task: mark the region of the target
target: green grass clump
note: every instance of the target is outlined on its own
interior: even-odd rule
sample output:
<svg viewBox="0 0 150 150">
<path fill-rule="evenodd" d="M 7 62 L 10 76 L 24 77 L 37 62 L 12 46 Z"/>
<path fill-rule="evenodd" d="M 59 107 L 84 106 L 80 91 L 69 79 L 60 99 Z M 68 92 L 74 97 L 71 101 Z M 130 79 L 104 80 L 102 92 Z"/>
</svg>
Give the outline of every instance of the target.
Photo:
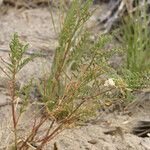
<svg viewBox="0 0 150 150">
<path fill-rule="evenodd" d="M 94 85 L 96 81 L 95 79 L 103 73 L 103 68 L 96 63 L 96 59 L 97 51 L 101 49 L 108 40 L 104 39 L 104 37 L 97 41 L 93 44 L 91 43 L 89 38 L 90 34 L 85 28 L 85 23 L 93 13 L 89 11 L 90 6 L 92 2 L 91 0 L 86 1 L 85 3 L 81 3 L 80 1 L 74 0 L 68 12 L 64 22 L 62 30 L 59 37 L 59 46 L 56 50 L 52 66 L 50 76 L 49 74 L 48 80 L 44 85 L 42 93 L 43 96 L 42 101 L 46 104 L 47 110 L 50 114 L 53 111 L 58 113 L 54 113 L 56 118 L 63 119 L 67 117 L 73 113 L 79 105 L 82 105 L 81 109 L 78 109 L 77 114 L 75 118 L 79 119 L 83 112 L 86 111 L 84 114 L 93 114 L 93 105 L 85 106 L 86 103 L 91 104 L 95 104 L 98 96 L 98 91 L 94 90 Z"/>
<path fill-rule="evenodd" d="M 126 80 L 130 87 L 135 88 L 142 88 L 150 85 L 147 79 L 147 74 L 149 73 L 150 63 L 150 48 L 149 50 L 150 44 L 150 38 L 148 22 L 148 17 L 146 12 L 147 8 L 146 4 L 144 8 L 139 6 L 138 6 L 134 13 L 134 18 L 130 16 L 129 16 L 124 19 L 123 28 L 123 45 L 125 50 L 126 58 L 126 64 L 124 69 L 123 70 L 124 75 Z"/>
</svg>

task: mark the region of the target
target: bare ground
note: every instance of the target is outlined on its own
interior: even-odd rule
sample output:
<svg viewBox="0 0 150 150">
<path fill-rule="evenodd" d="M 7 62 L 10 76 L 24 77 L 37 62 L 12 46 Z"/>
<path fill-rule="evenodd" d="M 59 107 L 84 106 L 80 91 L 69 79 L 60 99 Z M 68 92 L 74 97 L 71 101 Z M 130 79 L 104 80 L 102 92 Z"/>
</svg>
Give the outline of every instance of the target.
<svg viewBox="0 0 150 150">
<path fill-rule="evenodd" d="M 139 95 L 138 99 L 141 100 L 143 99 L 142 108 L 139 106 L 137 107 L 132 105 L 129 110 L 132 110 L 132 115 L 125 114 L 124 112 L 116 113 L 100 113 L 100 115 L 82 126 L 77 127 L 72 129 L 68 129 L 59 134 L 56 138 L 49 142 L 45 148 L 47 150 L 52 150 L 54 146 L 54 143 L 56 143 L 58 150 L 150 150 L 150 138 L 140 138 L 132 134 L 131 131 L 132 127 L 137 123 L 137 120 L 143 120 L 150 119 L 150 112 L 149 108 L 150 102 L 150 95 L 148 98 L 149 100 L 143 100 L 146 98 Z M 27 41 L 30 45 L 29 50 L 31 52 L 40 52 L 44 53 L 48 55 L 48 57 L 40 57 L 29 63 L 21 72 L 18 76 L 18 80 L 20 83 L 24 83 L 32 77 L 36 79 L 43 75 L 45 71 L 49 70 L 52 61 L 53 53 L 57 45 L 57 34 L 55 34 L 52 23 L 50 14 L 47 8 L 38 8 L 34 9 L 31 9 L 19 11 L 14 9 L 9 9 L 9 11 L 5 14 L 0 15 L 0 55 L 3 59 L 7 59 L 8 55 L 9 45 L 10 40 L 14 32 L 18 32 L 19 35 L 23 41 Z M 3 105 L 7 102 L 9 102 L 9 98 L 7 88 L 7 80 L 2 72 L 0 72 L 0 150 L 2 150 L 11 142 L 13 134 L 11 130 L 10 107 L 9 105 Z M 28 127 L 32 120 L 27 118 L 32 118 L 33 108 L 31 107 L 26 114 L 22 117 L 22 123 L 20 123 L 20 129 L 21 133 L 25 134 Z M 58 14 L 54 9 L 53 11 L 55 22 L 59 22 Z M 59 26 L 56 26 L 57 30 L 59 29 Z"/>
</svg>

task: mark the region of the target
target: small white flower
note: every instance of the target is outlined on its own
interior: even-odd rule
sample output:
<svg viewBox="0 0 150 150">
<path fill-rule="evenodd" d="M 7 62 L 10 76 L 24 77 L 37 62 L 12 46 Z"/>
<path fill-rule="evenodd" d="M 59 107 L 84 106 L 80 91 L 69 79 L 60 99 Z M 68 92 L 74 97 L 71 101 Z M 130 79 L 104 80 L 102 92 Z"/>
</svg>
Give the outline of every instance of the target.
<svg viewBox="0 0 150 150">
<path fill-rule="evenodd" d="M 112 78 L 109 78 L 109 79 L 105 81 L 104 86 L 108 87 L 112 86 L 115 86 L 115 83 Z"/>
</svg>

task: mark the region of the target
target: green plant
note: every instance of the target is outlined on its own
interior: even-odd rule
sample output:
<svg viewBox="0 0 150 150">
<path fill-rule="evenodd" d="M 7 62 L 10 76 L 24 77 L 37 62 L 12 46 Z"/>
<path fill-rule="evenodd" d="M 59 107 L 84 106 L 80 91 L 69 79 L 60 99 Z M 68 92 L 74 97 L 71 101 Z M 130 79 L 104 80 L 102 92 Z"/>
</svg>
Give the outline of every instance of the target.
<svg viewBox="0 0 150 150">
<path fill-rule="evenodd" d="M 43 81 L 43 88 L 42 93 L 43 97 L 42 101 L 46 104 L 47 110 L 50 114 L 52 111 L 56 112 L 55 109 L 58 110 L 58 114 L 54 113 L 56 118 L 62 119 L 67 116 L 76 108 L 76 104 L 85 103 L 84 100 L 89 101 L 92 97 L 93 105 L 97 95 L 101 95 L 99 91 L 96 88 L 96 86 L 101 83 L 97 83 L 97 79 L 101 74 L 105 72 L 104 69 L 105 64 L 99 57 L 105 56 L 107 52 L 101 51 L 104 46 L 112 37 L 107 35 L 102 36 L 96 41 L 92 44 L 89 38 L 90 34 L 84 27 L 86 22 L 92 14 L 89 10 L 89 7 L 92 2 L 93 1 L 89 0 L 83 4 L 81 1 L 74 0 L 72 5 L 70 9 L 67 13 L 66 19 L 65 19 L 62 30 L 59 37 L 59 46 L 56 51 L 53 62 L 50 75 L 47 80 Z M 84 113 L 81 110 L 82 106 L 80 109 L 80 114 Z M 78 119 L 81 115 L 76 115 Z M 90 109 L 87 105 L 88 112 Z"/>
<path fill-rule="evenodd" d="M 89 38 L 90 34 L 85 27 L 86 22 L 92 14 L 89 9 L 92 2 L 93 1 L 89 0 L 84 3 L 78 0 L 74 0 L 66 16 L 59 38 L 59 45 L 55 53 L 54 58 L 51 69 L 51 72 L 47 79 L 43 79 L 40 89 L 41 89 L 42 96 L 41 100 L 46 108 L 46 113 L 53 121 L 59 123 L 55 131 L 47 134 L 47 138 L 40 139 L 41 145 L 38 147 L 41 148 L 60 131 L 65 128 L 71 125 L 78 123 L 78 121 L 84 120 L 88 117 L 95 114 L 97 105 L 98 107 L 98 99 L 105 91 L 101 92 L 98 87 L 99 87 L 101 83 L 98 78 L 101 74 L 105 73 L 105 65 L 103 66 L 100 65 L 101 60 L 97 58 L 98 51 L 100 51 L 109 40 L 111 38 L 108 36 L 101 36 L 96 42 L 92 43 Z M 99 56 L 102 56 L 102 54 L 99 53 Z M 52 128 L 49 130 L 52 131 Z"/>
<path fill-rule="evenodd" d="M 137 72 L 149 71 L 150 61 L 149 62 L 150 52 L 149 48 L 150 44 L 149 29 L 148 22 L 148 18 L 146 12 L 146 6 L 145 9 L 140 9 L 140 6 L 136 11 L 134 15 L 134 19 L 129 17 L 128 17 L 124 19 L 124 23 L 123 30 L 124 30 L 123 34 L 124 40 L 124 44 L 127 56 L 127 62 L 126 60 L 127 66 L 126 66 L 130 71 Z M 142 16 L 140 15 L 143 14 Z"/>
<path fill-rule="evenodd" d="M 129 16 L 125 18 L 124 17 L 123 26 L 123 44 L 125 49 L 126 59 L 126 64 L 124 69 L 123 70 L 125 80 L 126 80 L 130 87 L 135 88 L 141 88 L 144 86 L 148 85 L 149 84 L 143 85 L 145 84 L 144 80 L 147 80 L 147 75 L 149 72 L 150 62 L 149 57 L 150 59 L 150 49 L 149 51 L 150 43 L 149 28 L 148 21 L 148 17 L 146 12 L 147 8 L 146 3 L 144 7 L 137 6 L 133 16 Z M 133 17 L 134 15 L 134 19 Z"/>
<path fill-rule="evenodd" d="M 144 73 L 136 72 L 131 72 L 131 71 L 126 69 L 122 69 L 123 77 L 125 81 L 128 86 L 128 88 L 133 89 L 133 90 L 136 89 L 148 88 L 150 84 L 149 80 L 148 79 L 148 74 Z"/>
<path fill-rule="evenodd" d="M 22 103 L 22 107 L 20 109 L 19 114 L 16 109 L 16 104 L 18 103 L 17 98 L 19 93 L 16 88 L 17 80 L 16 82 L 16 77 L 19 71 L 29 62 L 35 57 L 34 55 L 26 58 L 23 58 L 24 55 L 28 48 L 28 45 L 24 45 L 20 42 L 17 34 L 14 34 L 14 36 L 10 44 L 10 54 L 9 56 L 10 62 L 7 62 L 2 59 L 5 65 L 7 70 L 5 70 L 1 67 L 0 67 L 1 69 L 5 74 L 8 77 L 9 81 L 9 91 L 11 99 L 11 103 L 12 113 L 13 120 L 14 136 L 14 144 L 15 142 L 14 149 L 16 150 L 17 148 L 18 139 L 17 132 L 17 126 L 20 118 L 22 114 L 25 110 L 25 106 L 26 106 L 28 102 L 29 92 L 28 93 L 30 85 L 29 87 L 28 85 L 25 91 L 26 95 L 27 96 L 23 99 Z"/>
</svg>

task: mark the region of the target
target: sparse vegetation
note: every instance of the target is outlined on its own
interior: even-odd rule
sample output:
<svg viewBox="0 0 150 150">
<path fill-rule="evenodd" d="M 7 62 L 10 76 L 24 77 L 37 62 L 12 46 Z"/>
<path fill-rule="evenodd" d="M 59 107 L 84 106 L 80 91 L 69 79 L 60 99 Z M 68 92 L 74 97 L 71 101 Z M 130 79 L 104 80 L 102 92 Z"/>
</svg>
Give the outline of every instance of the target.
<svg viewBox="0 0 150 150">
<path fill-rule="evenodd" d="M 54 53 L 54 56 L 51 68 L 48 70 L 49 74 L 43 77 L 38 87 L 40 97 L 37 102 L 33 102 L 38 108 L 38 112 L 34 112 L 34 117 L 29 119 L 31 122 L 30 128 L 28 133 L 20 136 L 19 132 L 19 124 L 21 116 L 26 112 L 29 107 L 33 105 L 30 100 L 30 94 L 33 88 L 32 79 L 25 85 L 19 89 L 16 88 L 18 74 L 28 63 L 34 59 L 37 55 L 31 55 L 29 58 L 24 55 L 28 49 L 28 45 L 24 45 L 20 40 L 17 33 L 15 33 L 10 44 L 10 48 L 9 61 L 2 60 L 6 68 L 0 67 L 0 68 L 9 80 L 8 87 L 9 85 L 9 95 L 11 99 L 11 107 L 14 137 L 10 147 L 13 150 L 27 150 L 31 148 L 38 150 L 42 150 L 44 146 L 66 128 L 74 127 L 75 126 L 90 119 L 90 117 L 96 116 L 99 110 L 114 105 L 119 101 L 120 103 L 131 102 L 133 99 L 132 91 L 149 85 L 148 77 L 150 64 L 149 60 L 150 54 L 149 48 L 150 42 L 148 27 L 148 21 L 146 11 L 141 19 L 141 11 L 137 10 L 135 13 L 135 20 L 132 15 L 124 19 L 123 30 L 123 44 L 118 48 L 106 51 L 105 45 L 112 41 L 113 37 L 113 34 L 100 35 L 99 38 L 94 41 L 90 39 L 91 34 L 86 27 L 86 23 L 92 15 L 94 11 L 89 10 L 93 1 L 91 0 L 87 0 L 83 2 L 79 0 L 73 0 L 70 7 L 65 16 L 65 19 L 60 21 L 60 31 L 58 39 L 58 46 Z M 112 55 L 119 52 L 125 55 L 126 60 L 123 66 L 118 71 L 109 66 L 108 62 Z M 52 18 L 53 27 L 56 33 L 56 26 L 55 28 L 54 18 Z M 39 136 L 39 132 L 46 126 L 46 129 Z M 63 2 L 62 0 L 59 9 L 63 9 Z M 21 101 L 18 101 L 18 97 L 21 97 Z"/>
<path fill-rule="evenodd" d="M 39 122 L 34 121 L 33 127 L 27 137 L 22 141 L 17 134 L 18 132 L 18 126 L 19 118 L 23 112 L 25 112 L 29 104 L 28 102 L 30 89 L 32 84 L 32 82 L 21 90 L 17 92 L 15 88 L 16 78 L 17 73 L 31 60 L 33 59 L 33 56 L 28 58 L 23 59 L 23 55 L 27 49 L 27 45 L 22 45 L 19 40 L 17 34 L 15 34 L 10 45 L 11 50 L 10 57 L 10 62 L 4 62 L 7 66 L 8 72 L 3 70 L 6 75 L 10 78 L 10 93 L 12 101 L 12 110 L 14 130 L 14 149 L 18 150 L 27 149 L 29 148 L 31 143 L 39 143 L 37 149 L 42 149 L 48 141 L 55 137 L 59 132 L 71 125 L 76 124 L 80 121 L 87 120 L 89 116 L 93 116 L 96 112 L 98 104 L 98 100 L 105 91 L 99 91 L 99 88 L 102 83 L 98 81 L 98 77 L 105 72 L 105 68 L 106 66 L 105 61 L 100 60 L 96 55 L 98 54 L 103 56 L 104 52 L 100 54 L 99 52 L 104 46 L 111 38 L 108 36 L 102 36 L 96 41 L 94 43 L 90 42 L 90 34 L 85 28 L 85 24 L 86 22 L 92 14 L 89 9 L 92 2 L 92 0 L 88 0 L 84 4 L 77 0 L 74 0 L 68 12 L 64 22 L 62 30 L 59 36 L 59 45 L 55 52 L 54 60 L 53 61 L 50 74 L 47 78 L 43 80 L 40 86 L 40 91 L 42 96 L 40 101 L 43 106 L 41 111 L 45 111 L 45 116 L 42 115 Z M 20 110 L 16 109 L 16 103 L 17 93 L 22 92 L 23 89 L 25 94 Z M 48 120 L 49 118 L 51 122 L 47 130 L 43 135 L 43 136 L 37 139 L 38 132 L 41 128 Z M 103 63 L 105 65 L 99 65 Z M 106 92 L 109 90 L 107 88 Z M 7 75 L 10 74 L 11 76 Z"/>
</svg>

